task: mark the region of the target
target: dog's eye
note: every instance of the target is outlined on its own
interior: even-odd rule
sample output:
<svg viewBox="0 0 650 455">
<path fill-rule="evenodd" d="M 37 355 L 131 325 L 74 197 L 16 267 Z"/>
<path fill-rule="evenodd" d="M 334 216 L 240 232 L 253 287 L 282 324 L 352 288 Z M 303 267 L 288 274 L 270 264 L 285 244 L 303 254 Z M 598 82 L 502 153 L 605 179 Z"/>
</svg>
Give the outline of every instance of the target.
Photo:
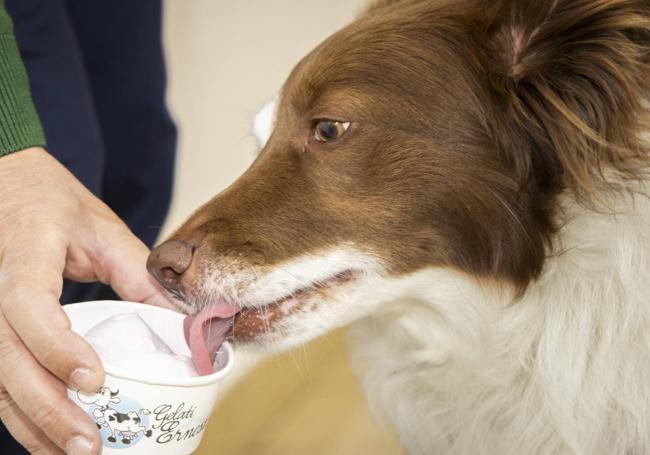
<svg viewBox="0 0 650 455">
<path fill-rule="evenodd" d="M 329 120 L 321 120 L 316 123 L 314 129 L 314 139 L 319 142 L 326 143 L 335 141 L 341 138 L 347 131 L 350 125 L 350 122 L 344 122 Z"/>
</svg>

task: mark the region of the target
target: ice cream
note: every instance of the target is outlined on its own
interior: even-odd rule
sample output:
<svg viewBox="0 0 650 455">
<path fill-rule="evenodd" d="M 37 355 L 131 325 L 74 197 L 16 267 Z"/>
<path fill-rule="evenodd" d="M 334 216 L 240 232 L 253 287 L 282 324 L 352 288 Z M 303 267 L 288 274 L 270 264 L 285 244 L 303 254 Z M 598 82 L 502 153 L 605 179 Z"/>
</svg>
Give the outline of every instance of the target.
<svg viewBox="0 0 650 455">
<path fill-rule="evenodd" d="M 199 376 L 190 357 L 173 352 L 171 348 L 152 329 L 138 313 L 125 313 L 113 316 L 100 322 L 88 330 L 84 337 L 93 347 L 101 358 L 102 362 L 130 373 L 148 376 L 159 379 L 186 378 Z"/>
</svg>

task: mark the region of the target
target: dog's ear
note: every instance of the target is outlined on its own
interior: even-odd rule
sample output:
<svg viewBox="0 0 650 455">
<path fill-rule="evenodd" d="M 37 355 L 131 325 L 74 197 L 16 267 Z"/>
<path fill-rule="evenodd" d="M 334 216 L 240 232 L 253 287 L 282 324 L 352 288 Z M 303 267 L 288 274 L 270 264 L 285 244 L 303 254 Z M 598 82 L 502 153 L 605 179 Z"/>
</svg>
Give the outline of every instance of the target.
<svg viewBox="0 0 650 455">
<path fill-rule="evenodd" d="M 513 161 L 524 183 L 538 192 L 556 192 L 567 187 L 588 200 L 598 199 L 602 189 L 612 187 L 605 175 L 610 169 L 624 177 L 633 177 L 648 160 L 648 151 L 641 138 L 647 119 L 648 79 L 650 75 L 650 0 L 498 0 L 489 4 L 485 41 L 488 45 L 487 61 L 493 107 L 491 128 L 497 143 L 505 158 Z"/>
</svg>

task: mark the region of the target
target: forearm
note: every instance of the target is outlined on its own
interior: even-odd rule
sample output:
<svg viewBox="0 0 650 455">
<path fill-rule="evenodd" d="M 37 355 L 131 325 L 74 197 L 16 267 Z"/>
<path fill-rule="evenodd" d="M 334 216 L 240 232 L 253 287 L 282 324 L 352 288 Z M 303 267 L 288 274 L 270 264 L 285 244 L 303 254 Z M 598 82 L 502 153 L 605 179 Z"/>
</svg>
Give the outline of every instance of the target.
<svg viewBox="0 0 650 455">
<path fill-rule="evenodd" d="M 0 0 L 0 157 L 13 152 L 36 146 L 45 146 L 44 134 L 37 114 L 32 101 L 26 71 L 20 56 L 13 32 L 12 22 L 4 7 L 4 0 Z"/>
</svg>

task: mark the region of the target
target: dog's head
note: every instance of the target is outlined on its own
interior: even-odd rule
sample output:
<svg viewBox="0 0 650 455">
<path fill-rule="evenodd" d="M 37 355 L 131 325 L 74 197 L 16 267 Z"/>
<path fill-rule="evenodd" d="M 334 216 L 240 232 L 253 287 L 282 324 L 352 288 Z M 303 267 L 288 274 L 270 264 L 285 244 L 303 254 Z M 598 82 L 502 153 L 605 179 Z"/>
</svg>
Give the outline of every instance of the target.
<svg viewBox="0 0 650 455">
<path fill-rule="evenodd" d="M 353 320 L 409 292 L 402 279 L 427 268 L 449 268 L 479 279 L 498 282 L 520 293 L 539 274 L 554 231 L 557 195 L 566 191 L 591 202 L 613 185 L 603 177 L 604 170 L 629 178 L 647 157 L 639 138 L 643 91 L 650 43 L 650 6 L 646 0 L 450 1 L 404 0 L 380 2 L 359 20 L 326 40 L 297 65 L 281 91 L 273 133 L 252 166 L 231 186 L 201 208 L 150 257 L 149 269 L 189 313 L 204 312 L 207 317 L 234 318 L 233 336 L 240 343 L 291 345 Z"/>
</svg>

